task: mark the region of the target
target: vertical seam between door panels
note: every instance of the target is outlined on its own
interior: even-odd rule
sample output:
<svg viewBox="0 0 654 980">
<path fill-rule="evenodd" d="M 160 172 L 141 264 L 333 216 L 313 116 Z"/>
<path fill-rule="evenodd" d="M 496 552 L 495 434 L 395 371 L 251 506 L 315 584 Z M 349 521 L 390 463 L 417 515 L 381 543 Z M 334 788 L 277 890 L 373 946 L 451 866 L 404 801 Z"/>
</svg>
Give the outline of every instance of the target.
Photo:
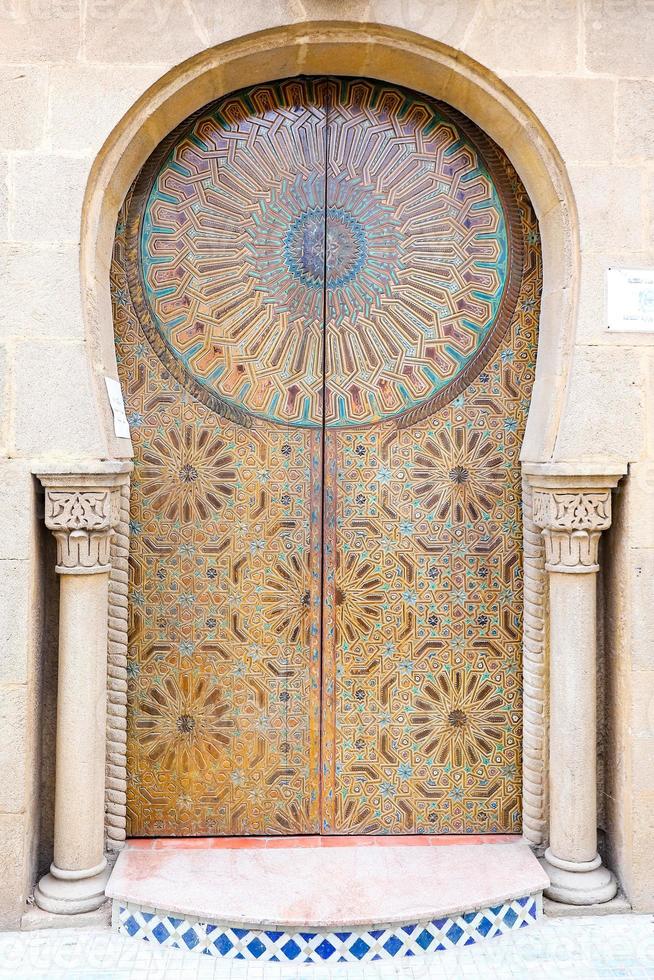
<svg viewBox="0 0 654 980">
<path fill-rule="evenodd" d="M 326 477 L 326 379 L 327 353 L 327 243 L 328 221 L 327 215 L 329 148 L 329 113 L 331 98 L 331 80 L 327 80 L 324 111 L 325 109 L 324 162 L 323 201 L 323 266 L 322 339 L 321 458 L 321 549 L 320 560 L 321 564 L 320 577 L 320 657 L 319 690 L 320 714 L 319 737 L 319 833 L 322 834 L 324 829 L 324 739 L 325 729 L 323 712 L 324 708 L 324 662 L 325 640 L 324 632 L 325 620 L 325 581 L 326 563 L 325 559 Z"/>
</svg>

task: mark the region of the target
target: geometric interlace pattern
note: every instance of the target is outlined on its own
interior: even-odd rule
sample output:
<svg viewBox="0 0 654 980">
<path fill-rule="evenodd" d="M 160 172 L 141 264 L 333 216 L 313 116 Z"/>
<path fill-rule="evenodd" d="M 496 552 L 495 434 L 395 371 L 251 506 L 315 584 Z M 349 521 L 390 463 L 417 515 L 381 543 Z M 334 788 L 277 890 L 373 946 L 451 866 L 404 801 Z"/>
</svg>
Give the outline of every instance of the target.
<svg viewBox="0 0 654 980">
<path fill-rule="evenodd" d="M 445 106 L 398 89 L 363 80 L 306 79 L 265 86 L 221 100 L 180 131 L 144 192 L 143 210 L 133 245 L 140 251 L 144 315 L 155 342 L 164 345 L 195 391 L 275 422 L 320 426 L 356 425 L 383 419 L 449 395 L 507 325 L 499 310 L 507 293 L 510 261 L 507 223 L 498 188 L 478 142 Z"/>
<path fill-rule="evenodd" d="M 534 375 L 541 276 L 539 229 L 525 191 L 504 154 L 450 108 L 381 83 L 295 79 L 227 97 L 176 132 L 144 168 L 119 216 L 111 273 L 118 362 L 135 451 L 131 509 L 128 681 L 128 820 L 131 835 L 480 833 L 519 831 L 521 772 L 522 529 L 519 455 Z"/>
<path fill-rule="evenodd" d="M 114 901 L 114 915 L 119 933 L 166 947 L 187 950 L 232 960 L 291 963 L 361 963 L 410 957 L 469 945 L 528 926 L 536 921 L 540 914 L 541 895 L 528 895 L 495 906 L 435 920 L 400 925 L 345 928 L 337 932 L 330 931 L 248 928 L 218 924 Z"/>
</svg>

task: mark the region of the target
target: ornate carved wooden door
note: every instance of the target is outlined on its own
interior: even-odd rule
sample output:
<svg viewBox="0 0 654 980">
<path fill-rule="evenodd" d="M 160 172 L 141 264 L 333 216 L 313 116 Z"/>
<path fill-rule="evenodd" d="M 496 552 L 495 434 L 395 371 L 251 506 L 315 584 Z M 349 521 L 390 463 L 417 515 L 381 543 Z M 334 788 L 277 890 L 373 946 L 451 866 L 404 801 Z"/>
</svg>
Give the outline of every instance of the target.
<svg viewBox="0 0 654 980">
<path fill-rule="evenodd" d="M 129 812 L 131 834 L 382 833 L 516 831 L 520 825 L 520 755 L 521 533 L 518 455 L 533 377 L 540 278 L 537 226 L 524 190 L 507 160 L 472 124 L 442 104 L 381 83 L 357 79 L 295 79 L 238 93 L 197 113 L 164 142 L 138 177 L 119 222 L 112 269 L 119 367 L 132 424 L 135 458 L 132 504 L 129 715 Z"/>
</svg>

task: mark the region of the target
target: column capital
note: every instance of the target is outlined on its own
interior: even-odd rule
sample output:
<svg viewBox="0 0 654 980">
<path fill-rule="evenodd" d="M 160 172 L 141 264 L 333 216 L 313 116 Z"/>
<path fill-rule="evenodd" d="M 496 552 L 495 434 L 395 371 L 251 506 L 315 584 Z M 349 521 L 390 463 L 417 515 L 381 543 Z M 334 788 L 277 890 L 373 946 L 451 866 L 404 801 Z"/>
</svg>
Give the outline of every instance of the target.
<svg viewBox="0 0 654 980">
<path fill-rule="evenodd" d="M 45 522 L 57 541 L 57 572 L 61 574 L 84 574 L 107 573 L 111 567 L 110 552 L 111 538 L 119 517 L 119 500 L 117 489 L 127 480 L 130 464 L 99 464 L 95 472 L 85 469 L 58 471 L 40 469 L 36 474 L 45 489 Z"/>
<path fill-rule="evenodd" d="M 598 465 L 575 466 L 567 464 L 524 464 L 523 470 L 533 490 L 533 518 L 536 525 L 541 528 L 545 547 L 546 569 L 551 572 L 576 573 L 592 573 L 598 570 L 598 549 L 600 534 L 611 525 L 611 492 L 627 469 L 613 465 L 612 472 Z"/>
</svg>

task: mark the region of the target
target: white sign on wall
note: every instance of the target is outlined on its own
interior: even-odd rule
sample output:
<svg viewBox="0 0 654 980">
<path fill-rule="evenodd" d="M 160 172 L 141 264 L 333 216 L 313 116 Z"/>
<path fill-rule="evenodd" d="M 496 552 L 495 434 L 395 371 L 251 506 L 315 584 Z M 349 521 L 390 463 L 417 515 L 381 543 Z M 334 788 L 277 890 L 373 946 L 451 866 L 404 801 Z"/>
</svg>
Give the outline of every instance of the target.
<svg viewBox="0 0 654 980">
<path fill-rule="evenodd" d="M 130 433 L 129 426 L 126 414 L 120 383 L 115 379 L 105 376 L 105 382 L 110 403 L 113 415 L 115 435 L 120 438 L 130 438 Z"/>
<path fill-rule="evenodd" d="M 612 331 L 631 332 L 654 332 L 654 269 L 626 269 L 608 268 L 607 273 L 607 297 L 608 329 Z"/>
</svg>

